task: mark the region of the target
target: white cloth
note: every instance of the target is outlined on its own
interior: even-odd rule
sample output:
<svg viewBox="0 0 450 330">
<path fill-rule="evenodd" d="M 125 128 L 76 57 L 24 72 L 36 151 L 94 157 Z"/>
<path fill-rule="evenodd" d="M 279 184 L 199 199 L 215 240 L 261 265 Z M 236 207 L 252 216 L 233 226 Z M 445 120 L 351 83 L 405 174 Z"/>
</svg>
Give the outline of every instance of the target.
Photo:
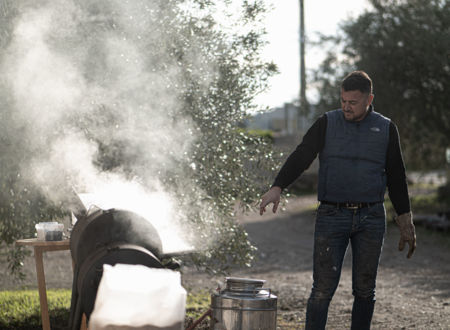
<svg viewBox="0 0 450 330">
<path fill-rule="evenodd" d="M 113 266 L 104 264 L 103 273 L 98 289 L 94 309 L 89 322 L 89 329 L 93 330 L 114 329 L 183 329 L 186 300 L 186 291 L 181 285 L 180 273 L 167 269 L 150 268 L 142 265 L 133 265 L 117 264 Z"/>
</svg>

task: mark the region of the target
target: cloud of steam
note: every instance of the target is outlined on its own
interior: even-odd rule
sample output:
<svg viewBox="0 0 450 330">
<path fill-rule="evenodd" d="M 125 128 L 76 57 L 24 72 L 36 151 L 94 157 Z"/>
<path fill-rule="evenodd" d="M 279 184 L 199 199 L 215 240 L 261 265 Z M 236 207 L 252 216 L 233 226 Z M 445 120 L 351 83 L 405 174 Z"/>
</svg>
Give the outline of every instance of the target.
<svg viewBox="0 0 450 330">
<path fill-rule="evenodd" d="M 165 1 L 99 1 L 43 0 L 39 1 L 20 1 L 9 43 L 2 53 L 0 68 L 4 86 L 9 92 L 10 99 L 8 105 L 12 112 L 12 118 L 27 144 L 25 153 L 27 161 L 22 164 L 21 174 L 45 191 L 51 201 L 63 201 L 67 186 L 74 186 L 78 191 L 107 195 L 118 203 L 121 196 L 151 206 L 144 212 L 154 212 L 156 219 L 165 226 L 177 215 L 182 218 L 172 197 L 161 189 L 159 170 L 177 166 L 195 138 L 195 131 L 189 118 L 181 115 L 177 85 L 181 80 L 179 66 L 170 54 L 167 46 L 176 33 L 165 23 L 175 19 Z M 131 183 L 120 167 L 106 173 L 96 163 L 101 145 L 110 146 L 118 143 L 122 146 L 122 153 L 130 159 L 131 166 L 145 184 L 145 189 L 135 181 Z M 112 196 L 111 191 L 119 192 Z"/>
</svg>

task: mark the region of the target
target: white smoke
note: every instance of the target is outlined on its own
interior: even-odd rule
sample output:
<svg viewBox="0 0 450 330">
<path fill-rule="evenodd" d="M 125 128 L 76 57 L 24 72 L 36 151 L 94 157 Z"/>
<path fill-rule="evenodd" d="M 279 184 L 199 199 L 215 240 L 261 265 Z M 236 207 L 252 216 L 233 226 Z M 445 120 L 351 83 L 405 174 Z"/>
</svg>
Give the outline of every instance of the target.
<svg viewBox="0 0 450 330">
<path fill-rule="evenodd" d="M 29 143 L 28 150 L 32 155 L 24 165 L 20 173 L 42 189 L 52 201 L 61 201 L 68 186 L 73 186 L 79 191 L 98 195 L 97 202 L 109 200 L 120 206 L 137 209 L 155 222 L 155 227 L 172 233 L 188 231 L 177 227 L 183 219 L 183 212 L 177 209 L 175 199 L 164 191 L 159 181 L 160 170 L 178 166 L 195 138 L 195 130 L 190 119 L 181 115 L 178 88 L 181 83 L 179 64 L 166 50 L 175 34 L 163 21 L 170 22 L 172 13 L 159 1 L 107 1 L 44 0 L 40 1 L 19 1 L 17 5 L 19 11 L 8 47 L 2 51 L 1 70 L 4 82 L 11 93 L 14 120 L 20 123 L 21 133 Z M 130 180 L 120 167 L 106 172 L 102 171 L 96 162 L 100 152 L 98 140 L 107 147 L 120 141 L 123 150 L 140 176 L 140 180 Z M 202 69 L 214 70 L 201 62 Z M 145 188 L 138 183 L 145 182 Z M 177 249 L 171 244 L 170 250 Z"/>
</svg>

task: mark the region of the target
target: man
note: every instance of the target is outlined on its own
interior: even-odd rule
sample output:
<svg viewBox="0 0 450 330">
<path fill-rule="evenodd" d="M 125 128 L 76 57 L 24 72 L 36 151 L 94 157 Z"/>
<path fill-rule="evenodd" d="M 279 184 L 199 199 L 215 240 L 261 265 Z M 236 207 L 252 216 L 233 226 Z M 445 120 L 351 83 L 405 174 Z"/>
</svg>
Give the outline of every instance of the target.
<svg viewBox="0 0 450 330">
<path fill-rule="evenodd" d="M 317 210 L 314 239 L 313 272 L 313 285 L 307 306 L 306 321 L 306 329 L 325 329 L 329 304 L 338 285 L 344 256 L 349 242 L 352 248 L 352 290 L 354 297 L 352 316 L 352 329 L 370 329 L 375 300 L 375 289 L 377 270 L 385 233 L 385 224 L 384 193 L 387 185 L 390 198 L 397 214 L 396 221 L 400 229 L 399 251 L 403 250 L 405 243 L 409 244 L 408 259 L 413 253 L 416 246 L 415 228 L 413 224 L 405 172 L 401 151 L 397 128 L 389 119 L 374 111 L 371 78 L 364 71 L 355 71 L 346 76 L 341 85 L 341 109 L 327 112 L 314 123 L 305 135 L 301 143 L 285 162 L 268 192 L 263 195 L 260 207 L 260 215 L 264 213 L 268 204 L 273 203 L 274 214 L 279 206 L 281 192 L 308 168 L 314 159 L 319 153 L 319 163 L 318 198 L 320 204 Z"/>
</svg>

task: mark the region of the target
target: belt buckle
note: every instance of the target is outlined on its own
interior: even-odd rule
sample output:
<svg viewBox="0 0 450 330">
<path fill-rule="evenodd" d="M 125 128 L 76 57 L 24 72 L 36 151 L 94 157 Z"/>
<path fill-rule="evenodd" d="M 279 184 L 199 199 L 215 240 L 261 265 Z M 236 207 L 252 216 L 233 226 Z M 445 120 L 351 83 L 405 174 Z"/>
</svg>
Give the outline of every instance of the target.
<svg viewBox="0 0 450 330">
<path fill-rule="evenodd" d="M 360 208 L 359 204 L 351 203 L 345 203 L 345 206 L 347 209 L 356 210 Z"/>
</svg>

